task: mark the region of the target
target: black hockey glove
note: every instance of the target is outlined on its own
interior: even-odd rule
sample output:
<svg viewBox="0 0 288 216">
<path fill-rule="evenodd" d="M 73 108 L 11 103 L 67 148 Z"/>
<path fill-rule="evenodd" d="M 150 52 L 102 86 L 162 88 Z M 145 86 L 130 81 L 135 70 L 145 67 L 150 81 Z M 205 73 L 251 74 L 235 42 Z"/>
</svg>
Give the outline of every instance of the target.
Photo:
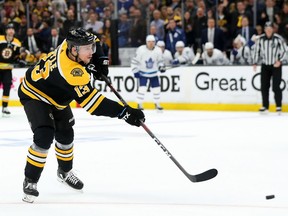
<svg viewBox="0 0 288 216">
<path fill-rule="evenodd" d="M 159 66 L 159 68 L 158 68 L 161 73 L 167 72 L 166 71 L 166 67 L 164 66 Z"/>
<path fill-rule="evenodd" d="M 102 80 L 102 75 L 108 76 L 109 69 L 108 71 L 109 62 L 108 57 L 102 56 L 104 57 L 101 57 L 94 62 L 90 63 L 87 67 L 88 71 L 89 71 L 93 74 L 95 79 L 100 80 Z"/>
<path fill-rule="evenodd" d="M 125 120 L 128 124 L 133 125 L 139 127 L 141 125 L 140 122 L 140 121 L 145 122 L 145 116 L 143 112 L 139 109 L 135 109 L 130 107 L 131 106 L 125 106 L 121 113 L 118 116 L 119 119 L 121 119 Z"/>
</svg>

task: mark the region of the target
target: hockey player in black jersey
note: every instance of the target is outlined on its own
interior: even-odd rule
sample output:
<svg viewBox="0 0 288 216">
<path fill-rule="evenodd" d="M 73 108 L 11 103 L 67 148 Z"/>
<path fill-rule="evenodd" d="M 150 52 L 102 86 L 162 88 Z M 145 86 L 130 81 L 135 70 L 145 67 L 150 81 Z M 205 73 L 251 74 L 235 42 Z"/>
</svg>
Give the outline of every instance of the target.
<svg viewBox="0 0 288 216">
<path fill-rule="evenodd" d="M 2 105 L 2 115 L 6 117 L 10 115 L 10 111 L 8 109 L 8 105 L 12 80 L 12 70 L 14 66 L 12 65 L 17 63 L 19 59 L 21 43 L 18 39 L 14 37 L 15 34 L 14 25 L 13 23 L 9 23 L 5 28 L 5 35 L 0 35 L 0 82 L 3 86 Z"/>
<path fill-rule="evenodd" d="M 132 108 L 128 106 L 122 106 L 118 102 L 108 99 L 91 86 L 90 81 L 91 76 L 101 80 L 102 75 L 108 76 L 108 58 L 104 56 L 98 38 L 94 35 L 81 28 L 77 28 L 69 31 L 67 37 L 59 47 L 42 59 L 34 66 L 29 68 L 26 73 L 25 77 L 19 88 L 18 95 L 23 106 L 33 133 L 33 144 L 29 147 L 28 152 L 23 185 L 24 196 L 22 201 L 31 202 L 39 195 L 37 188 L 37 183 L 44 168 L 49 148 L 55 138 L 55 151 L 58 164 L 57 176 L 59 180 L 77 190 L 83 189 L 83 182 L 72 171 L 74 130 L 73 132 L 74 118 L 69 104 L 73 99 L 83 108 L 92 115 L 112 117 L 117 117 L 124 120 L 131 125 L 140 126 L 140 122 L 145 120 L 142 110 Z"/>
</svg>

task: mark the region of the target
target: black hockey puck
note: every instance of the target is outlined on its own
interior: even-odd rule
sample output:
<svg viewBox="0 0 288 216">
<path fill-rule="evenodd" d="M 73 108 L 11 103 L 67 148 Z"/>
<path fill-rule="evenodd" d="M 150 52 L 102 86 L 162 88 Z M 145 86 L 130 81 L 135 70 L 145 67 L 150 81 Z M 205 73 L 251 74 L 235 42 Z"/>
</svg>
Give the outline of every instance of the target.
<svg viewBox="0 0 288 216">
<path fill-rule="evenodd" d="M 266 197 L 267 201 L 268 199 L 272 199 L 275 198 L 275 195 L 267 195 Z"/>
</svg>

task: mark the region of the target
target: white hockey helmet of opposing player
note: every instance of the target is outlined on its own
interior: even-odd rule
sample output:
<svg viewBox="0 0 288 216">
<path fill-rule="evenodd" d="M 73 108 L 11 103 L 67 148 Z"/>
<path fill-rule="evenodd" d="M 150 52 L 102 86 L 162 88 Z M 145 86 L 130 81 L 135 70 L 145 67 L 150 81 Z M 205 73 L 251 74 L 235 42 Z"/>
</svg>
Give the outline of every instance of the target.
<svg viewBox="0 0 288 216">
<path fill-rule="evenodd" d="M 147 35 L 146 38 L 146 42 L 150 41 L 154 41 L 155 43 L 156 40 L 154 36 L 155 35 Z"/>
<path fill-rule="evenodd" d="M 165 47 L 165 42 L 160 40 L 155 44 L 160 47 Z"/>
<path fill-rule="evenodd" d="M 175 45 L 176 48 L 180 48 L 180 47 L 184 48 L 185 46 L 184 42 L 182 41 L 177 41 Z"/>
<path fill-rule="evenodd" d="M 206 42 L 205 45 L 205 50 L 211 49 L 215 48 L 214 47 L 213 43 L 209 42 Z"/>
</svg>

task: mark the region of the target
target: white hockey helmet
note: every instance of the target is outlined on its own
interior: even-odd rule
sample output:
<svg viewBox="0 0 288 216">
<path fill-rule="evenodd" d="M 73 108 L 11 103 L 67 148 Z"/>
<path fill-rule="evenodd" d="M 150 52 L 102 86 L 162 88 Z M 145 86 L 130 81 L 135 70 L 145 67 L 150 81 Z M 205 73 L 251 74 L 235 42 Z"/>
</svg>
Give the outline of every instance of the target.
<svg viewBox="0 0 288 216">
<path fill-rule="evenodd" d="M 147 35 L 146 38 L 146 42 L 150 41 L 154 41 L 155 42 L 156 41 L 154 35 Z"/>
<path fill-rule="evenodd" d="M 177 41 L 175 45 L 176 48 L 180 48 L 180 47 L 184 48 L 185 46 L 184 42 L 182 41 Z"/>
<path fill-rule="evenodd" d="M 214 47 L 213 43 L 209 42 L 206 42 L 205 45 L 205 50 L 211 49 L 215 48 Z"/>
<path fill-rule="evenodd" d="M 165 47 L 165 43 L 166 42 L 159 40 L 156 45 L 160 47 Z"/>
</svg>

